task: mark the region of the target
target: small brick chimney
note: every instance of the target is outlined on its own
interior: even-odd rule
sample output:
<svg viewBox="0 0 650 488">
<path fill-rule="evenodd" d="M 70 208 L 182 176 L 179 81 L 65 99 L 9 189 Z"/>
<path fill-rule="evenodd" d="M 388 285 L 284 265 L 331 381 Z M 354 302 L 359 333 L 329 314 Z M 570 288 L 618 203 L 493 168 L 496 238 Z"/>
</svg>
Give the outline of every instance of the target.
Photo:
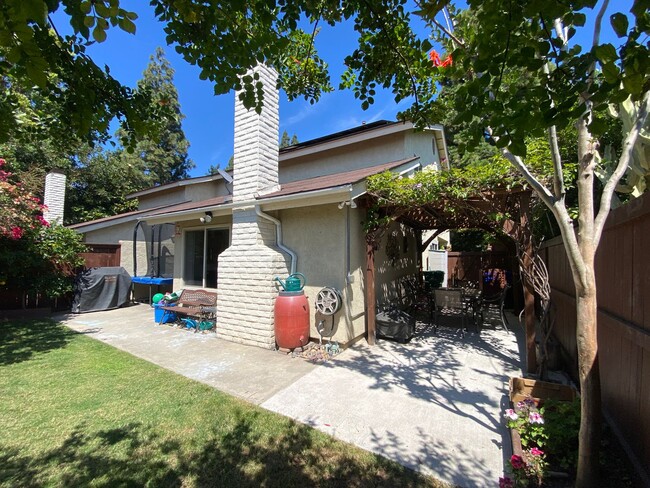
<svg viewBox="0 0 650 488">
<path fill-rule="evenodd" d="M 44 204 L 47 208 L 43 211 L 43 216 L 46 221 L 52 224 L 54 223 L 63 224 L 66 183 L 66 176 L 61 170 L 52 170 L 46 175 L 44 197 Z"/>
</svg>

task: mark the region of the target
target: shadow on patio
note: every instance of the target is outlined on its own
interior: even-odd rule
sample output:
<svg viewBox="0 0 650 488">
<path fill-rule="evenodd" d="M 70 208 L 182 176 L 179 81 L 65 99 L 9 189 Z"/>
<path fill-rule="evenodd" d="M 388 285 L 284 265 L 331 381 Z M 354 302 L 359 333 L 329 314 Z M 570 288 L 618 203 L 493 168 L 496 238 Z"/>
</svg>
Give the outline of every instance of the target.
<svg viewBox="0 0 650 488">
<path fill-rule="evenodd" d="M 520 375 L 523 364 L 520 354 L 523 350 L 523 331 L 511 315 L 512 331 L 488 327 L 479 334 L 470 331 L 462 338 L 458 329 L 441 327 L 436 334 L 431 327 L 419 324 L 417 334 L 410 343 L 404 344 L 380 340 L 375 348 L 360 344 L 346 351 L 340 357 L 307 375 L 262 405 L 267 408 L 285 414 L 410 467 L 462 486 L 485 486 L 494 484 L 503 473 L 504 459 L 509 456 L 509 437 L 501 415 L 507 403 L 508 377 Z"/>
</svg>

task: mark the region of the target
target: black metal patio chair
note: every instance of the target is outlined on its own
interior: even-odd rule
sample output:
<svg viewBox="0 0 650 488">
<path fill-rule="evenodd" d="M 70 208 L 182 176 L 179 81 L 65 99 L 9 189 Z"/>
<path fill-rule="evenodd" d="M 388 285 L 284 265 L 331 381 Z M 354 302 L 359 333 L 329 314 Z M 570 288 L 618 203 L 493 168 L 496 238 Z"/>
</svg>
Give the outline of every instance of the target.
<svg viewBox="0 0 650 488">
<path fill-rule="evenodd" d="M 504 305 L 507 293 L 510 288 L 510 285 L 506 285 L 501 292 L 490 296 L 481 297 L 481 324 L 484 324 L 487 317 L 493 318 L 498 317 L 501 322 L 502 327 L 507 331 L 509 330 L 508 325 L 508 321 L 504 309 Z"/>
<path fill-rule="evenodd" d="M 446 317 L 456 321 L 460 321 L 463 336 L 467 331 L 466 324 L 467 317 L 470 312 L 467 301 L 464 296 L 462 289 L 434 289 L 434 330 L 437 331 L 441 323 L 441 317 Z"/>
<path fill-rule="evenodd" d="M 412 315 L 427 315 L 429 322 L 431 322 L 433 307 L 432 294 L 413 277 L 404 279 L 403 284 L 405 295 L 405 310 Z"/>
</svg>

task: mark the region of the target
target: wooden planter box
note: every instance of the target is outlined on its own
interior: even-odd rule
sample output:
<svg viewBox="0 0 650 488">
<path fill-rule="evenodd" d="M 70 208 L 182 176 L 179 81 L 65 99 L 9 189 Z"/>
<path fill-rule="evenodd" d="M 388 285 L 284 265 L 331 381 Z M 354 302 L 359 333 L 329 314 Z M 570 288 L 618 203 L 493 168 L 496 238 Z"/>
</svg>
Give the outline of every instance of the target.
<svg viewBox="0 0 650 488">
<path fill-rule="evenodd" d="M 509 383 L 510 399 L 513 404 L 522 401 L 527 398 L 532 398 L 537 404 L 546 399 L 550 399 L 564 401 L 573 401 L 576 397 L 576 391 L 572 386 L 546 382 L 538 380 L 523 378 L 510 378 Z"/>
<path fill-rule="evenodd" d="M 525 378 L 510 378 L 509 382 L 510 398 L 513 405 L 528 398 L 532 398 L 537 405 L 544 402 L 544 400 L 551 399 L 561 401 L 573 401 L 577 395 L 576 389 L 571 386 Z M 545 479 L 554 480 L 550 486 L 565 487 L 572 486 L 569 474 L 565 472 L 550 470 L 545 473 Z M 519 433 L 514 429 L 510 429 L 513 454 L 523 456 L 523 449 Z"/>
</svg>

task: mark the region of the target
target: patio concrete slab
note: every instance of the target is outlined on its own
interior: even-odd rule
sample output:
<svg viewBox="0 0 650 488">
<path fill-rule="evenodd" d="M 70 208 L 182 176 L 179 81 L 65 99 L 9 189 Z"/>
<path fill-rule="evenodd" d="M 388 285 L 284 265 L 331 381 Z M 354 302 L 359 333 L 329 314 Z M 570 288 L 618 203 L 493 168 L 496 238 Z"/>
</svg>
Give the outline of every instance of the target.
<svg viewBox="0 0 650 488">
<path fill-rule="evenodd" d="M 495 486 L 510 455 L 510 445 L 501 414 L 507 403 L 507 381 L 509 376 L 520 374 L 523 365 L 519 355 L 524 335 L 491 328 L 461 337 L 456 329 L 442 328 L 436 333 L 420 326 L 418 334 L 408 345 L 381 340 L 376 347 L 369 347 L 363 341 L 344 351 L 333 360 L 317 365 L 271 351 L 220 340 L 217 333 L 197 334 L 163 325 L 154 325 L 152 309 L 144 304 L 111 311 L 55 317 L 71 328 L 173 371 L 307 424 L 343 440 L 396 461 L 411 468 L 463 487 Z"/>
<path fill-rule="evenodd" d="M 155 325 L 153 309 L 147 305 L 139 304 L 113 310 L 82 314 L 67 314 L 53 317 L 70 328 L 170 370 L 256 404 L 260 404 L 304 375 L 313 370 L 316 366 L 303 360 L 293 359 L 273 351 L 220 340 L 214 332 L 196 333 L 166 325 Z"/>
<path fill-rule="evenodd" d="M 283 414 L 358 446 L 389 458 L 411 468 L 463 487 L 495 486 L 504 470 L 504 460 L 510 457 L 509 435 L 502 419 L 503 411 L 508 401 L 508 377 L 522 373 L 517 334 L 499 329 L 486 330 L 461 337 L 457 330 L 442 328 L 436 333 L 423 331 L 406 345 L 381 340 L 374 348 L 361 343 L 345 351 L 333 361 L 325 364 L 306 375 L 262 404 L 264 408 Z"/>
</svg>

